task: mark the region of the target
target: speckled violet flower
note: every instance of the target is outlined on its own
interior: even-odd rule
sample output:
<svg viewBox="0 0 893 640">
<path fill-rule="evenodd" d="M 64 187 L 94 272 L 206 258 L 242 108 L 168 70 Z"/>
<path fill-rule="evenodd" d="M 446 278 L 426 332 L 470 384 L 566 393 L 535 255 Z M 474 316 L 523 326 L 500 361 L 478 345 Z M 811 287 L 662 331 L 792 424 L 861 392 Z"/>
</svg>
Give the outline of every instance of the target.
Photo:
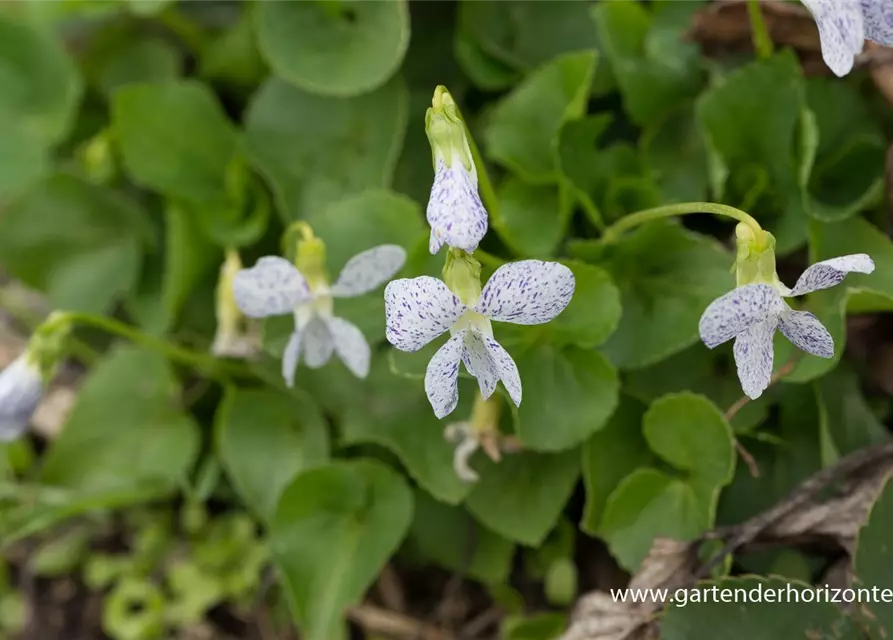
<svg viewBox="0 0 893 640">
<path fill-rule="evenodd" d="M 823 57 L 827 65 L 838 76 L 844 76 L 850 72 L 854 63 L 854 58 L 862 52 L 865 39 L 886 46 L 893 44 L 893 2 L 889 0 L 801 0 L 814 17 L 819 31 Z"/>
<path fill-rule="evenodd" d="M 404 264 L 406 256 L 404 248 L 394 245 L 382 245 L 356 255 L 348 261 L 336 281 L 330 288 L 326 282 L 316 282 L 312 287 L 300 271 L 291 263 L 283 258 L 274 256 L 260 258 L 253 268 L 241 270 L 234 278 L 233 287 L 236 303 L 245 315 L 256 318 L 293 313 L 295 322 L 295 330 L 291 335 L 283 354 L 282 373 L 288 385 L 293 386 L 297 364 L 300 358 L 309 368 L 319 368 L 328 362 L 334 351 L 356 376 L 363 378 L 369 373 L 370 349 L 361 331 L 352 323 L 333 315 L 333 298 L 358 296 L 372 291 L 393 276 Z"/>
<path fill-rule="evenodd" d="M 12 441 L 22 435 L 27 428 L 31 417 L 42 399 L 44 392 L 44 386 L 39 368 L 31 360 L 26 352 L 11 363 L 0 375 L 0 442 Z"/>
<path fill-rule="evenodd" d="M 435 174 L 426 213 L 431 230 L 428 248 L 433 255 L 445 245 L 472 253 L 488 230 L 488 217 L 478 192 L 478 177 L 463 121 L 449 92 L 443 87 L 438 87 L 434 95 L 432 106 L 426 113 L 426 132 L 431 146 Z"/>
<path fill-rule="evenodd" d="M 872 273 L 875 264 L 867 254 L 856 254 L 831 259 L 811 265 L 800 277 L 792 290 L 777 282 L 773 284 L 759 283 L 741 286 L 713 301 L 701 317 L 699 327 L 701 339 L 711 349 L 735 337 L 733 352 L 744 393 L 752 399 L 758 398 L 769 384 L 773 367 L 773 338 L 776 328 L 780 330 L 790 342 L 802 350 L 819 357 L 830 358 L 834 355 L 833 339 L 821 322 L 810 312 L 792 310 L 782 298 L 798 296 L 837 285 L 851 272 Z"/>
<path fill-rule="evenodd" d="M 425 379 L 425 390 L 437 417 L 442 418 L 454 410 L 458 401 L 459 360 L 477 380 L 483 399 L 490 397 L 501 379 L 514 403 L 520 405 L 522 392 L 518 370 L 512 358 L 493 337 L 491 320 L 527 325 L 546 323 L 562 312 L 572 298 L 575 282 L 572 272 L 563 264 L 534 260 L 526 260 L 504 265 L 497 269 L 481 291 L 478 299 L 465 304 L 440 280 L 427 276 L 391 281 L 385 290 L 387 338 L 398 349 L 411 352 L 416 351 L 448 330 L 452 336 L 433 356 L 427 367 Z"/>
</svg>

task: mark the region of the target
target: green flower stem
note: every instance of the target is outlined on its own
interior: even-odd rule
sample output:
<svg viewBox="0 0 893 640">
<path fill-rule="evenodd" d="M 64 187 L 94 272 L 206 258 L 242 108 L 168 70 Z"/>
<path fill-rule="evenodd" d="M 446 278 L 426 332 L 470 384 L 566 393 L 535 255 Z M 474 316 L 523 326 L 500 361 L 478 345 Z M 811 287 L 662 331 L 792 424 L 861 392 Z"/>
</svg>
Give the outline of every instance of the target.
<svg viewBox="0 0 893 640">
<path fill-rule="evenodd" d="M 493 255 L 480 249 L 476 249 L 473 255 L 481 264 L 493 269 L 498 268 L 507 263 L 504 259 Z"/>
<path fill-rule="evenodd" d="M 67 323 L 91 326 L 126 339 L 134 343 L 156 351 L 172 361 L 185 365 L 203 373 L 212 378 L 223 381 L 228 381 L 235 377 L 253 376 L 254 374 L 239 364 L 220 359 L 208 354 L 194 351 L 178 346 L 160 338 L 147 334 L 136 328 L 108 317 L 76 312 L 59 312 L 46 322 L 51 324 L 55 323 L 62 324 Z"/>
<path fill-rule="evenodd" d="M 608 243 L 617 241 L 625 231 L 651 221 L 668 217 L 699 213 L 711 213 L 728 217 L 735 219 L 751 228 L 757 236 L 762 235 L 762 229 L 757 221 L 752 216 L 745 212 L 730 206 L 715 203 L 703 202 L 690 202 L 667 205 L 641 211 L 625 216 L 608 228 L 602 237 L 603 242 Z"/>
<path fill-rule="evenodd" d="M 771 39 L 761 10 L 759 4 L 759 0 L 747 0 L 747 7 L 751 26 L 753 46 L 759 58 L 764 59 L 771 57 L 773 53 L 773 44 Z"/>
</svg>

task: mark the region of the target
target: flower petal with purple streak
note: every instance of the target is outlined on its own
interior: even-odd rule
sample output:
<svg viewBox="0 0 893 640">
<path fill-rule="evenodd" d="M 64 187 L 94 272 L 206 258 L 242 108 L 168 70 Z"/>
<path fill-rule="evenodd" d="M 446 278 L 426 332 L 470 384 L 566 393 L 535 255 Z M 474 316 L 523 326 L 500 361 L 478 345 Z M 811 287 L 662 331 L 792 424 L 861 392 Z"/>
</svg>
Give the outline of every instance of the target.
<svg viewBox="0 0 893 640">
<path fill-rule="evenodd" d="M 448 167 L 442 158 L 437 160 L 434 179 L 427 207 L 426 216 L 431 229 L 429 249 L 432 254 L 437 253 L 444 244 L 472 253 L 488 230 L 488 217 L 479 195 L 476 175 L 465 168 L 458 158 L 454 156 L 452 166 Z"/>
<path fill-rule="evenodd" d="M 484 287 L 474 310 L 494 320 L 524 325 L 532 325 L 544 323 L 553 319 L 567 307 L 574 293 L 575 279 L 570 269 L 560 263 L 535 260 L 524 260 L 503 265 L 496 270 Z"/>
<path fill-rule="evenodd" d="M 752 325 L 736 337 L 733 350 L 739 379 L 745 394 L 752 399 L 757 399 L 769 385 L 771 378 L 774 354 L 773 349 L 773 337 L 779 318 L 775 316 Z"/>
<path fill-rule="evenodd" d="M 499 380 L 499 374 L 495 369 L 488 351 L 485 345 L 483 336 L 475 331 L 468 331 L 464 341 L 462 358 L 468 372 L 478 380 L 481 396 L 485 400 L 491 396 L 494 391 Z"/>
<path fill-rule="evenodd" d="M 855 57 L 863 50 L 865 32 L 863 12 L 860 0 L 801 0 L 815 18 L 820 37 L 823 59 L 830 69 L 838 76 L 843 76 L 850 72 L 853 66 Z"/>
<path fill-rule="evenodd" d="M 893 46 L 893 0 L 862 0 L 861 4 L 863 15 L 865 38 L 883 46 Z"/>
<path fill-rule="evenodd" d="M 311 298 L 311 293 L 305 279 L 295 266 L 283 258 L 275 256 L 267 256 L 259 259 L 253 268 L 239 270 L 233 278 L 233 292 L 237 306 L 247 316 L 257 318 L 291 313 L 296 305 Z"/>
<path fill-rule="evenodd" d="M 746 331 L 755 324 L 776 316 L 782 311 L 785 305 L 778 291 L 772 286 L 765 284 L 751 284 L 737 288 L 714 300 L 702 314 L 699 324 L 699 330 L 702 341 L 711 349 Z"/>
<path fill-rule="evenodd" d="M 331 295 L 335 297 L 353 297 L 368 293 L 383 284 L 397 273 L 402 267 L 406 259 L 406 251 L 398 245 L 380 245 L 352 257 L 345 265 L 331 289 Z"/>
<path fill-rule="evenodd" d="M 875 264 L 867 254 L 853 254 L 823 261 L 812 265 L 806 269 L 788 295 L 797 296 L 828 288 L 836 285 L 843 281 L 847 273 L 854 272 L 868 274 L 874 272 Z"/>
<path fill-rule="evenodd" d="M 484 336 L 483 340 L 489 354 L 493 366 L 515 405 L 519 407 L 522 397 L 522 387 L 519 373 L 516 365 L 514 361 L 505 349 L 497 342 L 493 338 Z"/>
<path fill-rule="evenodd" d="M 466 332 L 462 331 L 451 337 L 435 354 L 428 363 L 424 383 L 426 394 L 437 418 L 443 418 L 454 410 L 458 401 L 458 382 L 459 366 Z"/>
<path fill-rule="evenodd" d="M 780 317 L 779 328 L 783 335 L 793 344 L 805 352 L 824 358 L 832 358 L 834 354 L 834 340 L 826 328 L 812 313 L 787 309 Z"/>
<path fill-rule="evenodd" d="M 415 278 L 394 280 L 387 285 L 384 293 L 386 309 L 386 336 L 389 342 L 399 349 L 405 351 L 416 351 L 435 338 L 448 330 L 467 309 L 442 281 L 427 275 Z"/>
</svg>

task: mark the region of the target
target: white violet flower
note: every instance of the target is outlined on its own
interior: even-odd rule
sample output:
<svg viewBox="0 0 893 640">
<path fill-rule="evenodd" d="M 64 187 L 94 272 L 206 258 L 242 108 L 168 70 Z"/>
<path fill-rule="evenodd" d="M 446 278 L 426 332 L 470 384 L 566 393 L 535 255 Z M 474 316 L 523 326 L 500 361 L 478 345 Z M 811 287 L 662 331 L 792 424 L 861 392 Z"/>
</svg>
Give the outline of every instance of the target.
<svg viewBox="0 0 893 640">
<path fill-rule="evenodd" d="M 354 297 L 370 292 L 392 277 L 404 265 L 406 254 L 402 247 L 394 245 L 381 245 L 358 254 L 349 260 L 331 288 L 323 279 L 315 278 L 311 284 L 298 268 L 284 258 L 273 256 L 260 258 L 253 268 L 242 270 L 235 276 L 233 286 L 236 303 L 245 315 L 256 318 L 293 313 L 296 326 L 283 353 L 282 374 L 288 385 L 292 387 L 299 358 L 310 368 L 319 368 L 328 362 L 334 351 L 356 377 L 364 378 L 368 375 L 370 360 L 370 348 L 361 331 L 352 323 L 333 315 L 333 298 Z"/>
<path fill-rule="evenodd" d="M 427 220 L 431 228 L 429 251 L 435 255 L 444 244 L 450 247 L 473 253 L 488 230 L 488 216 L 478 192 L 478 176 L 463 122 L 454 101 L 445 87 L 439 86 L 435 91 L 432 106 L 426 113 L 426 131 L 432 150 L 435 174 L 426 213 Z"/>
<path fill-rule="evenodd" d="M 7 442 L 18 438 L 27 428 L 30 420 L 44 394 L 44 386 L 39 368 L 26 351 L 12 362 L 9 366 L 0 373 L 0 442 Z"/>
<path fill-rule="evenodd" d="M 789 289 L 780 282 L 745 284 L 713 301 L 707 308 L 700 319 L 699 328 L 701 338 L 707 347 L 713 348 L 735 337 L 733 352 L 744 393 L 752 399 L 757 399 L 769 385 L 773 367 L 773 337 L 777 328 L 794 345 L 806 352 L 824 358 L 831 358 L 834 354 L 833 338 L 820 321 L 811 313 L 804 311 L 794 311 L 783 298 L 798 296 L 831 287 L 842 282 L 848 272 L 869 273 L 874 270 L 874 263 L 867 254 L 856 254 L 834 258 L 811 265 L 800 277 L 793 289 Z"/>
<path fill-rule="evenodd" d="M 522 389 L 517 366 L 511 357 L 493 337 L 491 320 L 527 325 L 541 324 L 551 320 L 564 310 L 573 296 L 575 285 L 573 273 L 563 264 L 535 260 L 525 260 L 500 266 L 480 292 L 479 297 L 465 304 L 440 280 L 427 276 L 391 281 L 385 290 L 387 340 L 400 350 L 414 352 L 448 330 L 452 336 L 433 356 L 427 367 L 425 379 L 425 389 L 436 416 L 442 418 L 454 410 L 458 401 L 459 360 L 478 381 L 482 397 L 486 399 L 493 393 L 498 381 L 502 381 L 516 406 L 521 403 Z"/>
<path fill-rule="evenodd" d="M 865 39 L 886 46 L 893 45 L 893 3 L 889 0 L 802 0 L 815 19 L 819 32 L 823 57 L 826 64 L 838 76 L 844 76 L 850 72 L 854 63 L 854 58 L 862 52 Z"/>
</svg>

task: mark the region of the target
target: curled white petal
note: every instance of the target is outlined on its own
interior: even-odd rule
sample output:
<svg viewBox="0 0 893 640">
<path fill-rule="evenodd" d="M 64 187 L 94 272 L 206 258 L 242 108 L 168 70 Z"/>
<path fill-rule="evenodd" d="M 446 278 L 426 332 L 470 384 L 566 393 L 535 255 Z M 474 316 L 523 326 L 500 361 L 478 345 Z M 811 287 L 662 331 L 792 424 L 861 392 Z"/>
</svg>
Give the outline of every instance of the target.
<svg viewBox="0 0 893 640">
<path fill-rule="evenodd" d="M 350 371 L 359 378 L 367 377 L 370 365 L 370 348 L 363 334 L 357 326 L 341 318 L 333 317 L 328 320 L 328 325 L 334 345 L 335 351 Z"/>
<path fill-rule="evenodd" d="M 865 35 L 866 39 L 885 46 L 893 46 L 893 3 L 889 0 L 862 0 L 861 5 L 863 15 Z"/>
<path fill-rule="evenodd" d="M 309 299 L 311 295 L 305 279 L 295 266 L 283 258 L 274 256 L 267 256 L 259 259 L 253 268 L 240 270 L 233 279 L 233 290 L 235 301 L 239 308 L 246 316 L 258 318 L 290 313 L 296 305 Z"/>
<path fill-rule="evenodd" d="M 713 301 L 703 313 L 699 322 L 699 330 L 702 341 L 711 349 L 740 334 L 756 324 L 780 313 L 784 307 L 784 302 L 775 288 L 766 284 L 752 284 L 736 288 Z"/>
<path fill-rule="evenodd" d="M 390 282 L 385 289 L 386 319 L 386 336 L 389 342 L 399 349 L 405 351 L 416 351 L 435 338 L 449 329 L 467 309 L 442 281 L 432 277 L 422 276 L 411 279 L 400 279 Z"/>
<path fill-rule="evenodd" d="M 774 316 L 766 320 L 752 325 L 736 337 L 733 350 L 739 379 L 745 394 L 752 399 L 757 399 L 769 385 L 772 373 L 774 353 L 773 346 L 773 337 L 778 321 L 778 317 Z"/>
<path fill-rule="evenodd" d="M 325 320 L 317 316 L 313 316 L 301 330 L 302 352 L 303 360 L 307 366 L 313 369 L 322 367 L 329 361 L 334 351 L 334 341 L 330 330 Z"/>
<path fill-rule="evenodd" d="M 395 275 L 402 267 L 406 259 L 406 251 L 398 245 L 380 245 L 352 257 L 345 265 L 331 289 L 331 295 L 337 297 L 349 297 L 358 296 L 373 290 L 383 284 Z"/>
<path fill-rule="evenodd" d="M 458 158 L 454 158 L 449 168 L 443 159 L 439 158 L 436 165 L 434 179 L 426 212 L 426 216 L 431 229 L 429 249 L 432 254 L 436 254 L 444 244 L 472 253 L 486 233 L 488 226 L 487 212 L 482 203 L 478 192 L 476 175 L 465 168 Z"/>
<path fill-rule="evenodd" d="M 43 396 L 44 391 L 42 379 L 38 369 L 28 361 L 27 356 L 23 354 L 17 358 L 5 369 L 0 374 L 0 442 L 6 442 L 16 439 L 24 433 L 32 416 Z"/>
<path fill-rule="evenodd" d="M 427 396 L 437 418 L 443 418 L 454 410 L 458 401 L 458 385 L 459 363 L 461 358 L 465 334 L 464 330 L 450 338 L 435 354 L 429 362 L 426 371 L 424 385 Z"/>
<path fill-rule="evenodd" d="M 293 387 L 300 353 L 302 338 L 302 332 L 296 330 L 291 335 L 284 351 L 281 365 L 282 367 L 282 375 L 286 383 L 289 388 Z"/>
<path fill-rule="evenodd" d="M 860 0 L 802 0 L 804 5 L 810 10 L 816 22 L 819 32 L 823 59 L 830 69 L 838 76 L 844 76 L 852 69 L 855 57 L 862 51 L 865 34 L 863 12 Z"/>
<path fill-rule="evenodd" d="M 465 483 L 476 483 L 479 479 L 479 475 L 470 467 L 470 459 L 480 446 L 479 442 L 470 423 L 466 422 L 448 424 L 444 431 L 445 438 L 448 442 L 456 444 L 453 461 L 454 470 L 459 478 Z"/>
<path fill-rule="evenodd" d="M 824 289 L 834 286 L 842 282 L 848 273 L 853 272 L 868 274 L 873 273 L 875 266 L 873 260 L 866 254 L 853 254 L 823 261 L 812 265 L 805 270 L 790 293 L 789 296 L 797 296 Z"/>
<path fill-rule="evenodd" d="M 803 351 L 824 358 L 832 358 L 834 354 L 834 340 L 826 328 L 812 313 L 788 309 L 780 316 L 779 329 L 788 340 Z"/>
<path fill-rule="evenodd" d="M 551 320 L 564 310 L 572 298 L 575 287 L 575 279 L 570 269 L 560 263 L 535 260 L 524 260 L 503 265 L 495 271 L 483 289 L 479 300 L 475 306 L 475 310 L 494 320 L 524 325 L 542 324 Z"/>
</svg>

